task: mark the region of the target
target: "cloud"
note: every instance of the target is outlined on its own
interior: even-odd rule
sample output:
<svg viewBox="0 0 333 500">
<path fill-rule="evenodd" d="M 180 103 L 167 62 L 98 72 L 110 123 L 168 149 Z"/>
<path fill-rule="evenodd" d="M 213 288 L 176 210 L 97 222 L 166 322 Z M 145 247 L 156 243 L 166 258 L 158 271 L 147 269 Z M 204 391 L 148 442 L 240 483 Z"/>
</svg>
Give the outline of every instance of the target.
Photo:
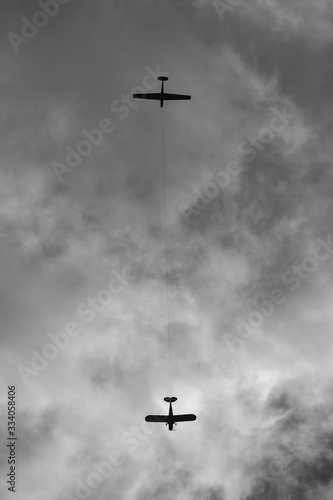
<svg viewBox="0 0 333 500">
<path fill-rule="evenodd" d="M 4 387 L 17 382 L 18 448 L 18 500 L 75 497 L 78 481 L 84 481 L 114 452 L 124 459 L 88 498 L 193 498 L 243 500 L 316 498 L 323 500 L 332 497 L 331 347 L 332 262 L 328 258 L 294 293 L 284 284 L 286 301 L 231 353 L 223 340 L 226 333 L 234 334 L 239 316 L 244 318 L 282 284 L 282 275 L 311 255 L 317 239 L 333 234 L 331 190 L 331 7 L 324 2 L 306 1 L 292 5 L 281 0 L 242 2 L 221 22 L 211 2 L 89 2 L 70 2 L 16 55 L 5 36 L 0 47 L 3 58 L 0 81 L 2 91 L 0 200 L 1 218 L 0 258 L 2 274 L 0 286 L 2 327 L 1 378 Z M 127 119 L 112 114 L 111 103 L 142 83 L 148 65 L 169 73 L 167 91 L 191 93 L 192 101 L 164 106 L 172 389 L 177 398 L 174 411 L 196 413 L 197 420 L 170 433 L 162 424 L 149 431 L 143 417 L 158 407 L 165 412 L 169 381 L 160 108 L 153 102 L 134 103 Z M 50 165 L 63 160 L 67 146 L 79 143 L 82 129 L 91 130 L 106 116 L 114 119 L 117 127 L 60 185 Z M 30 364 L 33 349 L 42 350 L 51 333 L 61 332 L 69 321 L 77 321 L 82 331 L 26 388 L 17 373 L 18 364 Z M 110 281 L 111 271 L 125 268 L 135 277 L 89 325 L 76 315 L 77 305 L 96 295 Z M 193 207 L 195 195 L 233 160 L 238 160 L 242 171 L 186 224 L 177 206 L 184 202 Z M 250 142 L 271 122 L 273 108 L 293 110 L 298 116 L 249 161 L 237 151 L 242 141 Z M 20 30 L 22 16 L 32 19 L 37 3 L 23 1 L 0 7 L 4 32 Z M 2 419 L 1 434 L 7 438 L 6 419 Z M 7 474 L 6 456 L 2 456 L 2 474 Z M 5 391 L 1 411 L 6 414 Z"/>
</svg>

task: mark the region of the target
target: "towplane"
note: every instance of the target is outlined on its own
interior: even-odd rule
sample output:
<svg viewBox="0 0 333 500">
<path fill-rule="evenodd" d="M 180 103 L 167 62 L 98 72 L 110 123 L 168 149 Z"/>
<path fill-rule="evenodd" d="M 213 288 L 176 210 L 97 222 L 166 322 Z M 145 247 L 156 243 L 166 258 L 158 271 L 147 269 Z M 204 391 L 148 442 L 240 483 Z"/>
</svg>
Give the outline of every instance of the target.
<svg viewBox="0 0 333 500">
<path fill-rule="evenodd" d="M 174 415 L 172 408 L 172 403 L 178 399 L 175 397 L 165 397 L 164 400 L 169 403 L 169 415 L 149 415 L 145 417 L 145 422 L 162 422 L 169 426 L 169 430 L 172 431 L 173 429 L 173 425 L 177 425 L 177 422 L 192 421 L 196 420 L 196 415 L 192 414 L 188 414 Z"/>
<path fill-rule="evenodd" d="M 151 93 L 137 94 L 133 94 L 133 98 L 140 99 L 148 99 L 159 100 L 160 102 L 160 106 L 162 109 L 164 101 L 165 100 L 187 100 L 192 99 L 190 95 L 175 94 L 167 93 L 164 92 L 164 82 L 168 80 L 168 77 L 162 76 L 158 76 L 158 80 L 162 82 L 161 88 L 161 92 L 159 93 Z"/>
</svg>

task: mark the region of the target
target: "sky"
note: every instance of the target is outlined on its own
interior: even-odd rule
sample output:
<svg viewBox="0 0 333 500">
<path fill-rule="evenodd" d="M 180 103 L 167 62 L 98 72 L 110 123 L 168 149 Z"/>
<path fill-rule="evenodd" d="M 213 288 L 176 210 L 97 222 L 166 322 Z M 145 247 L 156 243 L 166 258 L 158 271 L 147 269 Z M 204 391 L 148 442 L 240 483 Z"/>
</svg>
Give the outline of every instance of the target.
<svg viewBox="0 0 333 500">
<path fill-rule="evenodd" d="M 333 295 L 332 148 L 333 4 L 327 0 L 225 0 L 122 0 L 2 0 L 0 7 L 1 162 L 0 179 L 1 443 L 1 498 L 15 497 L 8 489 L 7 389 L 16 386 L 15 499 L 22 500 L 124 499 L 129 500 L 329 500 L 333 494 L 333 432 L 332 303 Z M 191 101 L 167 102 L 163 109 L 168 249 L 171 379 L 175 413 L 196 413 L 196 422 L 180 423 L 172 433 L 162 424 L 145 424 L 146 414 L 168 412 L 163 398 L 170 395 L 166 298 L 161 112 L 158 102 L 132 100 L 132 93 L 159 91 L 158 75 L 168 76 L 166 91 L 192 95 Z"/>
</svg>

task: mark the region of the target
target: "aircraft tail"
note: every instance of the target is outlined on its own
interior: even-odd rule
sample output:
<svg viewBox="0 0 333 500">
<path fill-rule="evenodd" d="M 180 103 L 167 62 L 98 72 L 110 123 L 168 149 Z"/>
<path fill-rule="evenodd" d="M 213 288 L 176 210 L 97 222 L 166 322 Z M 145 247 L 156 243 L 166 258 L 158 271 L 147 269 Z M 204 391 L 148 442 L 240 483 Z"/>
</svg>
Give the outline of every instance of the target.
<svg viewBox="0 0 333 500">
<path fill-rule="evenodd" d="M 171 401 L 171 403 L 176 401 L 178 399 L 175 397 L 165 397 L 164 400 L 165 401 L 170 403 Z"/>
</svg>

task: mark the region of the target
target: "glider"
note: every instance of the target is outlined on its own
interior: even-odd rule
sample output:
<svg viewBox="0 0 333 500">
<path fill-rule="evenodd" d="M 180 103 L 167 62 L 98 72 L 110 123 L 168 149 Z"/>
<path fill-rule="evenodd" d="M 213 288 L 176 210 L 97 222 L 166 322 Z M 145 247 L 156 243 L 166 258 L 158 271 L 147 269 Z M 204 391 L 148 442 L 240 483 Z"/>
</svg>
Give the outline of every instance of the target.
<svg viewBox="0 0 333 500">
<path fill-rule="evenodd" d="M 168 77 L 162 76 L 158 76 L 158 80 L 162 82 L 161 91 L 160 93 L 155 93 L 137 94 L 133 94 L 133 98 L 142 99 L 146 99 L 159 100 L 160 102 L 160 106 L 162 109 L 164 101 L 165 100 L 187 100 L 192 99 L 190 95 L 175 94 L 167 93 L 164 92 L 164 81 L 168 81 Z"/>
<path fill-rule="evenodd" d="M 169 402 L 169 415 L 149 415 L 145 417 L 145 422 L 162 422 L 169 426 L 169 430 L 172 431 L 173 429 L 173 425 L 177 423 L 177 422 L 192 421 L 196 420 L 196 415 L 192 414 L 188 414 L 174 415 L 172 408 L 172 403 L 178 399 L 175 397 L 165 397 L 163 401 Z"/>
</svg>

